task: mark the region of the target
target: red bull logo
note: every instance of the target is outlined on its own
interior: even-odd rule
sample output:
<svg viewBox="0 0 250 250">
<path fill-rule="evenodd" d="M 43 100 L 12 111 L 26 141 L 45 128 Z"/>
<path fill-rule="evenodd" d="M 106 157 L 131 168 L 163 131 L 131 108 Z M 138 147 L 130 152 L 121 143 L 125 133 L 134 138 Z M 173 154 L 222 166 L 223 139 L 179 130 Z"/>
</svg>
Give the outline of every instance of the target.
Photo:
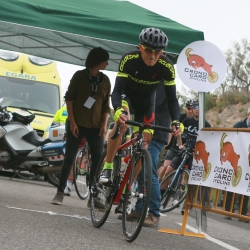
<svg viewBox="0 0 250 250">
<path fill-rule="evenodd" d="M 238 166 L 238 162 L 240 157 L 240 155 L 236 153 L 233 146 L 231 142 L 224 142 L 224 141 L 227 136 L 227 134 L 225 133 L 223 133 L 221 138 L 220 145 L 220 157 L 221 165 L 223 165 L 223 161 L 224 162 L 228 161 L 231 165 L 234 171 L 234 173 L 232 177 L 232 185 L 235 186 L 238 184 L 242 175 L 242 170 L 241 166 Z"/>
<path fill-rule="evenodd" d="M 211 171 L 211 165 L 208 161 L 208 160 L 210 153 L 206 151 L 206 146 L 204 142 L 202 141 L 197 141 L 196 144 L 194 152 L 194 158 L 198 165 L 198 161 L 202 161 L 204 168 L 202 175 L 202 180 L 205 181 L 209 175 Z"/>
<path fill-rule="evenodd" d="M 194 54 L 190 54 L 191 51 L 193 51 L 193 49 L 189 48 L 185 51 L 185 54 L 187 57 L 188 64 L 195 69 L 202 68 L 204 69 L 208 76 L 207 77 L 208 81 L 212 83 L 215 83 L 218 79 L 218 75 L 217 73 L 212 71 L 212 68 L 213 66 L 207 63 L 204 58 L 198 55 Z M 201 72 L 198 73 L 201 74 Z"/>
</svg>

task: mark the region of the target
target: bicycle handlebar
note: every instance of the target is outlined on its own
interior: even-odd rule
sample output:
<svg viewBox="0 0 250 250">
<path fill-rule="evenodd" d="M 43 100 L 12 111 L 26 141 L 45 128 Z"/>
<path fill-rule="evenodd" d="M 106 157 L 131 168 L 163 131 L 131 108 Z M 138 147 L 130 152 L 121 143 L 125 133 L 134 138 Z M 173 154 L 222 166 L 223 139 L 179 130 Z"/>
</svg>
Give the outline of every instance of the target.
<svg viewBox="0 0 250 250">
<path fill-rule="evenodd" d="M 143 129 L 143 130 L 148 129 L 160 130 L 163 131 L 168 132 L 170 133 L 174 131 L 170 128 L 162 127 L 163 126 L 154 125 L 147 123 L 141 123 L 130 120 L 128 120 L 124 123 L 126 124 L 134 126 L 136 126 Z M 113 136 L 109 137 L 112 139 L 115 139 L 120 133 L 121 124 L 118 124 L 115 132 Z"/>
</svg>

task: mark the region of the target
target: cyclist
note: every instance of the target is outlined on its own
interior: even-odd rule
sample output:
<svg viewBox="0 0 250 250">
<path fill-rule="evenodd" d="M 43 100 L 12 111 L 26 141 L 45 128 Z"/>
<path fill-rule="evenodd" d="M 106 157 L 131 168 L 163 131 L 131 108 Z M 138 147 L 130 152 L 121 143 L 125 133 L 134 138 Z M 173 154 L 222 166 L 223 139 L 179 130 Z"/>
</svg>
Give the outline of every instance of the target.
<svg viewBox="0 0 250 250">
<path fill-rule="evenodd" d="M 199 101 L 200 100 L 196 99 L 192 101 L 191 105 L 193 109 L 193 117 L 187 117 L 183 122 L 184 127 L 184 131 L 181 136 L 182 140 L 182 145 L 179 145 L 179 148 L 188 147 L 190 150 L 190 152 L 193 152 L 196 142 L 198 134 L 199 126 Z M 176 169 L 177 169 L 180 164 L 182 160 L 182 156 L 175 156 L 166 171 L 165 175 L 167 175 Z M 191 169 L 193 158 L 194 157 L 190 157 L 187 161 L 186 164 L 188 164 L 188 168 Z M 161 187 L 161 192 L 164 192 L 164 190 L 167 186 L 169 183 L 165 182 L 164 183 Z M 211 127 L 211 126 L 206 120 L 205 123 L 205 127 Z"/>
<path fill-rule="evenodd" d="M 140 122 L 154 123 L 154 117 L 156 89 L 162 80 L 164 82 L 169 111 L 172 121 L 177 121 L 179 117 L 180 111 L 178 100 L 176 95 L 175 74 L 174 68 L 170 60 L 163 53 L 163 49 L 167 47 L 168 39 L 164 32 L 156 28 L 144 28 L 139 36 L 140 43 L 139 46 L 139 50 L 135 50 L 127 53 L 122 57 L 119 67 L 114 89 L 111 98 L 115 112 L 114 119 L 116 123 L 111 133 L 113 135 L 118 124 L 122 124 L 121 128 L 121 132 L 115 140 L 109 139 L 107 155 L 103 170 L 99 180 L 103 183 L 108 184 L 112 183 L 111 177 L 113 168 L 113 159 L 118 148 L 121 143 L 122 137 L 127 128 L 125 121 L 130 118 L 130 112 L 134 114 L 134 120 Z M 144 133 L 145 144 L 144 147 L 147 148 L 152 136 L 152 131 Z M 175 134 L 179 134 L 181 132 L 181 128 L 174 127 Z M 139 209 L 134 213 L 130 213 L 135 216 L 140 213 Z M 124 106 L 124 99 L 129 104 Z"/>
<path fill-rule="evenodd" d="M 162 179 L 166 176 L 165 173 L 166 172 L 169 165 L 174 157 L 174 150 L 171 150 L 173 149 L 177 150 L 179 149 L 179 145 L 183 144 L 182 143 L 180 136 L 177 136 L 177 137 L 172 148 L 172 149 L 169 149 L 166 154 L 165 159 L 163 166 L 160 167 L 157 172 L 160 183 Z M 181 114 L 180 115 L 179 121 L 182 122 L 187 117 L 193 117 L 192 99 L 188 100 L 187 100 L 185 104 L 186 108 L 185 109 L 185 113 Z M 171 139 L 171 135 L 169 138 L 169 142 Z"/>
</svg>

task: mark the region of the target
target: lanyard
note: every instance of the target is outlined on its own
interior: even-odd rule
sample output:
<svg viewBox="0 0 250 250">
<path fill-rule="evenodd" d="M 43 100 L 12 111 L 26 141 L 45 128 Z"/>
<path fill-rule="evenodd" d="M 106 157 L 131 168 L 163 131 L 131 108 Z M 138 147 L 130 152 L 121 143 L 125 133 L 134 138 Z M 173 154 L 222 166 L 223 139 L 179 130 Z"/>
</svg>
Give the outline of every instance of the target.
<svg viewBox="0 0 250 250">
<path fill-rule="evenodd" d="M 99 72 L 96 79 L 89 74 L 91 85 L 92 91 L 91 96 L 94 97 L 94 96 L 97 91 L 98 87 L 100 83 L 100 74 Z"/>
</svg>

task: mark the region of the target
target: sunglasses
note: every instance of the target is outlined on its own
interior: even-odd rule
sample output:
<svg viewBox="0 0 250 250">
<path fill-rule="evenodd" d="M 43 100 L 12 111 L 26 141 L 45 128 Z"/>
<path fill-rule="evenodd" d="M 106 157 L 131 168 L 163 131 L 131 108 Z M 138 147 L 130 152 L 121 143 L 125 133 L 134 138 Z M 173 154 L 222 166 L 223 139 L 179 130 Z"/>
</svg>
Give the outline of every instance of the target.
<svg viewBox="0 0 250 250">
<path fill-rule="evenodd" d="M 149 54 L 154 53 L 156 55 L 160 55 L 161 54 L 163 50 L 153 50 L 144 46 L 145 45 L 141 45 L 142 49 L 146 52 L 145 53 Z"/>
<path fill-rule="evenodd" d="M 199 109 L 199 106 L 193 106 L 193 109 Z"/>
<path fill-rule="evenodd" d="M 186 107 L 188 110 L 192 110 L 192 107 Z"/>
</svg>

